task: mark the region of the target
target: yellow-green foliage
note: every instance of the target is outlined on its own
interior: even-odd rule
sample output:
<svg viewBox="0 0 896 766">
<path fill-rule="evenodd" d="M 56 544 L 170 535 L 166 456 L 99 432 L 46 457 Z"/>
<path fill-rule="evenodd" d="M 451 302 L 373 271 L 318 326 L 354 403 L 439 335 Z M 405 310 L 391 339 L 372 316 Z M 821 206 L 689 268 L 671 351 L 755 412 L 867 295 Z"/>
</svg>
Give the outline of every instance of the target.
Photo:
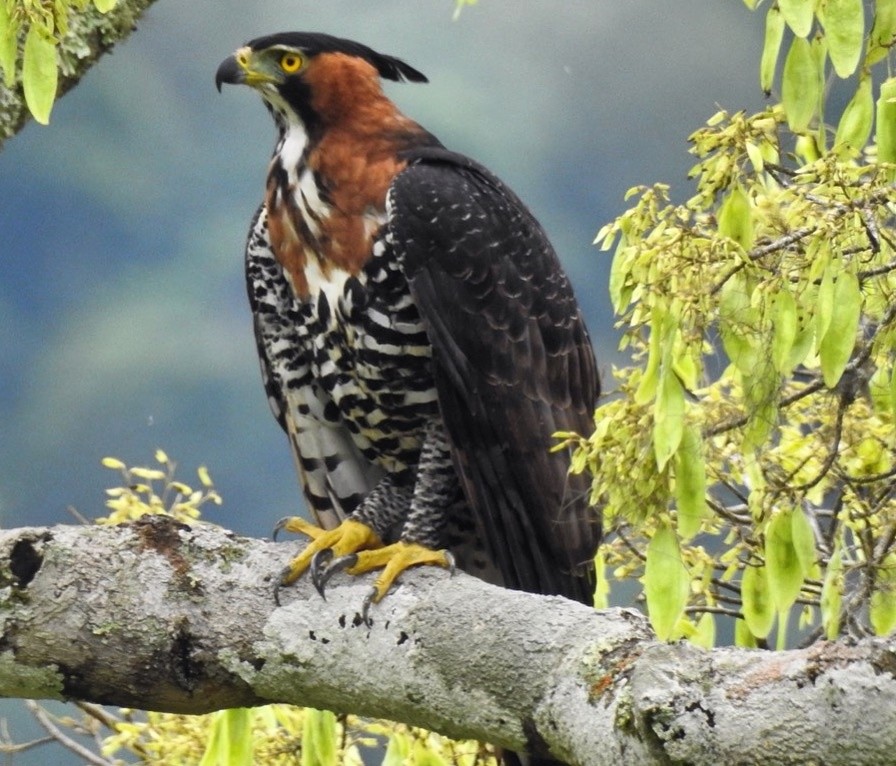
<svg viewBox="0 0 896 766">
<path fill-rule="evenodd" d="M 492 747 L 471 741 L 457 742 L 436 734 L 401 724 L 352 716 L 338 717 L 331 713 L 285 705 L 272 705 L 264 707 L 223 711 L 207 715 L 193 716 L 123 710 L 99 714 L 96 708 L 87 708 L 90 717 L 84 722 L 67 724 L 92 732 L 102 743 L 102 754 L 113 762 L 118 758 L 159 766 L 177 764 L 207 766 L 331 766 L 335 764 L 361 765 L 363 752 L 368 764 L 384 748 L 383 766 L 493 766 L 497 764 Z M 197 469 L 198 490 L 174 478 L 176 464 L 161 450 L 156 451 L 154 467 L 129 467 L 118 458 L 105 458 L 102 465 L 120 474 L 121 484 L 107 490 L 109 515 L 96 521 L 105 524 L 127 523 L 150 513 L 170 515 L 187 524 L 201 523 L 201 508 L 208 503 L 219 505 L 221 500 L 205 467 Z"/>
<path fill-rule="evenodd" d="M 455 0 L 455 6 L 454 19 L 457 20 L 465 6 L 471 6 L 476 4 L 479 0 Z"/>
<path fill-rule="evenodd" d="M 11 88 L 20 81 L 24 94 L 26 103 L 36 122 L 47 124 L 57 92 L 58 74 L 56 47 L 61 37 L 67 33 L 70 12 L 83 12 L 91 3 L 100 13 L 106 13 L 116 6 L 118 0 L 0 0 L 0 64 L 6 86 Z"/>
<path fill-rule="evenodd" d="M 157 450 L 154 456 L 159 467 L 128 467 L 121 460 L 111 457 L 103 458 L 102 465 L 119 473 L 122 481 L 121 485 L 106 490 L 107 497 L 106 505 L 110 512 L 108 516 L 95 519 L 99 524 L 119 524 L 135 520 L 146 514 L 160 514 L 169 515 L 187 524 L 200 519 L 202 505 L 209 503 L 221 505 L 221 498 L 215 490 L 207 468 L 201 465 L 196 471 L 201 489 L 197 490 L 174 478 L 176 465 L 163 450 Z"/>
<path fill-rule="evenodd" d="M 598 408 L 596 433 L 584 440 L 570 436 L 575 468 L 593 473 L 593 499 L 602 505 L 610 534 L 599 555 L 601 603 L 612 580 L 642 578 L 650 618 L 661 638 L 687 637 L 711 645 L 716 616 L 737 617 L 736 640 L 749 645 L 765 640 L 777 621 L 777 646 L 785 646 L 788 616 L 798 613 L 800 627 L 817 636 L 889 631 L 896 627 L 896 427 L 896 231 L 894 225 L 896 138 L 896 79 L 879 82 L 874 106 L 873 66 L 887 58 L 896 34 L 896 0 L 878 0 L 873 23 L 865 25 L 861 1 L 770 3 L 761 73 L 764 87 L 772 88 L 780 48 L 789 40 L 789 52 L 781 70 L 783 101 L 756 115 L 719 113 L 691 136 L 696 193 L 682 205 L 673 203 L 666 185 L 632 189 L 630 209 L 602 229 L 596 241 L 606 250 L 615 248 L 609 291 L 636 366 L 615 371 L 620 396 Z M 835 128 L 824 125 L 823 80 L 858 71 L 857 90 Z"/>
<path fill-rule="evenodd" d="M 497 763 L 491 750 L 474 742 L 455 742 L 435 734 L 401 724 L 363 719 L 353 716 L 338 717 L 328 712 L 285 705 L 271 705 L 259 708 L 229 710 L 201 716 L 191 716 L 124 710 L 108 721 L 115 731 L 103 740 L 102 754 L 108 758 L 128 756 L 128 761 L 161 766 L 177 764 L 205 766 L 333 766 L 337 764 L 356 766 L 371 762 L 380 750 L 382 766 L 493 766 Z"/>
</svg>

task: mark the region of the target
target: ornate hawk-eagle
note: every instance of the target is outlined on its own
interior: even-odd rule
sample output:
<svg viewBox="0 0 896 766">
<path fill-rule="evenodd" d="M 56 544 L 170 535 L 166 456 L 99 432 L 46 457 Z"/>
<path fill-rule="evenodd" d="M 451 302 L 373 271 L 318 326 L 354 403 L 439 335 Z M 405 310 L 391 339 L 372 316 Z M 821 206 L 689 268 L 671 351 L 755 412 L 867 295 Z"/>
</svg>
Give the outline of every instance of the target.
<svg viewBox="0 0 896 766">
<path fill-rule="evenodd" d="M 313 33 L 285 33 L 254 39 L 220 64 L 215 83 L 241 83 L 257 89 L 274 119 L 279 135 L 268 170 L 264 199 L 252 223 L 246 249 L 246 276 L 265 388 L 273 410 L 292 445 L 307 502 L 319 526 L 293 517 L 277 526 L 309 535 L 311 541 L 282 576 L 288 585 L 310 567 L 319 589 L 338 568 L 354 574 L 381 568 L 368 601 L 379 601 L 403 569 L 417 564 L 456 565 L 509 587 L 591 602 L 587 570 L 600 534 L 599 521 L 587 501 L 587 480 L 570 474 L 568 454 L 551 451 L 555 431 L 590 432 L 599 384 L 591 344 L 572 289 L 542 228 L 515 194 L 480 164 L 444 148 L 434 136 L 400 112 L 382 92 L 380 78 L 426 82 L 425 76 L 402 61 L 351 41 Z"/>
</svg>

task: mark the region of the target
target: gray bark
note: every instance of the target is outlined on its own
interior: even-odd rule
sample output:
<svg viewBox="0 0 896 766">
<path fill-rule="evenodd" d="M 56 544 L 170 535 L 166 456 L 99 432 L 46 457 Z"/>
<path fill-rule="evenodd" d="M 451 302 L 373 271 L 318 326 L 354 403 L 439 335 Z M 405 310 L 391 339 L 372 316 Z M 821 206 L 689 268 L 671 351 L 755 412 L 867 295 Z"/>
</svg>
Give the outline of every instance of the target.
<svg viewBox="0 0 896 766">
<path fill-rule="evenodd" d="M 119 0 L 115 8 L 106 14 L 99 13 L 92 4 L 82 13 L 71 13 L 68 31 L 57 46 L 57 56 L 59 67 L 58 98 L 68 92 L 104 54 L 112 49 L 117 42 L 126 38 L 135 28 L 137 19 L 154 0 Z M 0 150 L 8 138 L 16 134 L 31 118 L 25 103 L 20 81 L 12 88 L 8 88 L 0 75 Z"/>
<path fill-rule="evenodd" d="M 576 764 L 896 764 L 896 639 L 867 640 L 855 644 L 823 643 L 807 649 L 777 653 L 726 648 L 706 652 L 687 644 L 667 645 L 655 642 L 641 614 L 628 610 L 595 611 L 564 599 L 506 591 L 462 574 L 430 569 L 409 572 L 381 604 L 372 606 L 369 626 L 359 616 L 370 578 L 334 577 L 324 601 L 304 578 L 281 594 L 282 607 L 276 607 L 271 584 L 299 543 L 249 540 L 212 526 L 187 527 L 159 516 L 129 526 L 26 528 L 0 532 L 0 694 L 11 697 L 74 699 L 145 709 L 197 713 L 228 707 L 284 702 L 400 720 L 450 734 L 553 755 Z"/>
</svg>

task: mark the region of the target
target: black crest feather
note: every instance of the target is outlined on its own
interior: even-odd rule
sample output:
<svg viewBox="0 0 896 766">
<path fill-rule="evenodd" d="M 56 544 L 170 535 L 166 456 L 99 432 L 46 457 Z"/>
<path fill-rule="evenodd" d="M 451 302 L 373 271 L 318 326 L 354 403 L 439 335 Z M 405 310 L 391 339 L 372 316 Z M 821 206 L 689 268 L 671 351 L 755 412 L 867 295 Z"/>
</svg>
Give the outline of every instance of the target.
<svg viewBox="0 0 896 766">
<path fill-rule="evenodd" d="M 252 40 L 247 44 L 254 50 L 260 50 L 279 45 L 298 48 L 310 56 L 328 52 L 338 52 L 364 59 L 374 66 L 383 78 L 396 81 L 428 82 L 426 76 L 400 59 L 379 53 L 364 45 L 357 42 L 322 33 L 286 32 L 260 37 Z"/>
</svg>

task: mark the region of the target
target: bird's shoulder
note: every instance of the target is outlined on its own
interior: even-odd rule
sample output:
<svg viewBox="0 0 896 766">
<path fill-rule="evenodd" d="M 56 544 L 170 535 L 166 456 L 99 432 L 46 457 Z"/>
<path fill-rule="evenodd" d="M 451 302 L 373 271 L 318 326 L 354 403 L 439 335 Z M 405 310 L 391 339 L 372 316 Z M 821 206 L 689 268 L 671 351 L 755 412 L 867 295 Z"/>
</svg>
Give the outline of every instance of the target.
<svg viewBox="0 0 896 766">
<path fill-rule="evenodd" d="M 406 166 L 395 176 L 390 186 L 388 200 L 393 212 L 403 217 L 421 217 L 437 211 L 445 220 L 452 219 L 465 224 L 473 219 L 466 214 L 515 212 L 536 222 L 523 202 L 488 168 L 467 156 L 447 149 L 440 145 L 414 147 L 399 154 Z"/>
<path fill-rule="evenodd" d="M 523 279 L 529 285 L 545 285 L 562 272 L 555 252 L 544 230 L 529 209 L 509 187 L 487 168 L 469 157 L 440 147 L 422 147 L 405 153 L 406 168 L 393 179 L 387 199 L 387 216 L 390 238 L 400 253 L 406 273 L 411 280 L 422 269 L 437 268 L 443 275 L 474 284 L 488 273 L 498 281 Z"/>
<path fill-rule="evenodd" d="M 538 325 L 550 352 L 570 342 L 579 343 L 581 318 L 572 287 L 542 226 L 518 196 L 492 172 L 471 158 L 442 148 L 426 148 L 407 153 L 407 167 L 396 177 L 390 189 L 387 207 L 389 238 L 403 264 L 405 274 L 419 293 L 427 287 L 444 292 L 454 314 L 470 314 L 489 319 L 494 326 L 515 335 L 532 319 Z"/>
</svg>

